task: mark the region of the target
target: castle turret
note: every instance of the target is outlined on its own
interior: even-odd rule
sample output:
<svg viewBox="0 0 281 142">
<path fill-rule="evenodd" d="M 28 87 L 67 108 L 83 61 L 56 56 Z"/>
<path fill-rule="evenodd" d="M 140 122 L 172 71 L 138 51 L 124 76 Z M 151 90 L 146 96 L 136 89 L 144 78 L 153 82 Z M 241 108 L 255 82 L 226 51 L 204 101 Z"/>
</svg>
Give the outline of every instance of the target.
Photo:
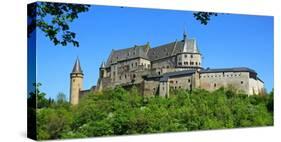
<svg viewBox="0 0 281 142">
<path fill-rule="evenodd" d="M 105 64 L 103 61 L 100 67 L 100 71 L 99 75 L 100 73 L 100 78 L 102 78 L 106 77 L 106 73 Z"/>
<path fill-rule="evenodd" d="M 103 61 L 99 69 L 99 78 L 97 84 L 97 90 L 100 91 L 103 89 L 103 78 L 105 78 L 107 73 L 105 68 L 105 64 Z"/>
<path fill-rule="evenodd" d="M 183 40 L 181 40 L 182 50 L 177 56 L 177 67 L 182 70 L 200 70 L 201 68 L 202 58 L 197 46 L 196 40 L 188 38 L 186 31 L 184 31 L 183 34 Z"/>
<path fill-rule="evenodd" d="M 70 74 L 70 102 L 73 106 L 74 105 L 78 104 L 79 100 L 79 93 L 81 89 L 82 91 L 83 85 L 83 75 L 84 75 L 82 70 L 80 64 L 79 58 L 78 57 L 73 68 L 72 72 Z"/>
</svg>

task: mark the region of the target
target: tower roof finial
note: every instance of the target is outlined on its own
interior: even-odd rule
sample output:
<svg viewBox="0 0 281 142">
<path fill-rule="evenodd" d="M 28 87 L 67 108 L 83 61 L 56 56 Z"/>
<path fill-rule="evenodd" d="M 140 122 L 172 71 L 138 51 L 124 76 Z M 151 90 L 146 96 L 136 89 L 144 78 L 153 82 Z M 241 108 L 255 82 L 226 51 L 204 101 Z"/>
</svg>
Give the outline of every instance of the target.
<svg viewBox="0 0 281 142">
<path fill-rule="evenodd" d="M 184 41 L 187 37 L 187 35 L 186 28 L 184 28 L 183 37 Z"/>
<path fill-rule="evenodd" d="M 72 73 L 83 73 L 83 72 L 81 68 L 79 58 L 77 57 L 76 61 L 73 68 Z"/>
<path fill-rule="evenodd" d="M 101 66 L 101 68 L 105 68 L 105 63 L 106 62 L 102 61 Z"/>
</svg>

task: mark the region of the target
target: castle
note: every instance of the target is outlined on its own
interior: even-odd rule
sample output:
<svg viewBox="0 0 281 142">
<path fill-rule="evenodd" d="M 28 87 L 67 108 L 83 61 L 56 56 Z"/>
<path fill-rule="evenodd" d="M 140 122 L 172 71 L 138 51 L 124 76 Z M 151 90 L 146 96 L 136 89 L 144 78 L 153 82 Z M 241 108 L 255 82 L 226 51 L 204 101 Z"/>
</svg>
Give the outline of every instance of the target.
<svg viewBox="0 0 281 142">
<path fill-rule="evenodd" d="M 74 67 L 70 76 L 71 80 L 70 85 L 70 100 L 71 104 L 78 104 L 79 98 L 91 91 L 100 91 L 107 88 L 113 88 L 117 86 L 128 87 L 137 86 L 143 95 L 157 95 L 165 97 L 169 97 L 169 89 L 180 89 L 191 90 L 195 88 L 200 88 L 212 91 L 222 87 L 232 86 L 239 90 L 240 90 L 249 95 L 260 94 L 264 93 L 264 84 L 262 80 L 258 78 L 257 73 L 252 69 L 246 67 L 220 68 L 213 69 L 208 68 L 204 69 L 202 66 L 202 56 L 199 50 L 195 39 L 188 38 L 186 33 L 184 32 L 182 40 L 177 40 L 157 47 L 151 48 L 149 43 L 142 45 L 136 45 L 130 48 L 118 50 L 112 50 L 106 62 L 102 63 L 99 70 L 99 77 L 97 85 L 88 90 L 83 90 L 83 72 L 80 66 L 79 58 L 76 61 Z"/>
</svg>

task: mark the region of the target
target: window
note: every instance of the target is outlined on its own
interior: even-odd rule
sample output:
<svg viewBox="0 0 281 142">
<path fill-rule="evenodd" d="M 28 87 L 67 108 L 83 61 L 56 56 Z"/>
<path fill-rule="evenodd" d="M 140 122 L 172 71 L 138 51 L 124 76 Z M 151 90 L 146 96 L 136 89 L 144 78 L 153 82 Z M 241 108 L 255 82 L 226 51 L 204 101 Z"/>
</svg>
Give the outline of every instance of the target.
<svg viewBox="0 0 281 142">
<path fill-rule="evenodd" d="M 185 58 L 187 58 L 187 55 L 184 55 Z"/>
<path fill-rule="evenodd" d="M 195 62 L 196 65 L 199 65 L 197 64 L 199 63 Z"/>
<path fill-rule="evenodd" d="M 136 78 L 136 76 L 137 75 L 133 74 L 133 78 Z"/>
<path fill-rule="evenodd" d="M 73 79 L 73 82 L 75 82 L 75 79 Z"/>
<path fill-rule="evenodd" d="M 241 84 L 243 84 L 243 81 L 241 81 Z"/>
<path fill-rule="evenodd" d="M 188 80 L 189 84 L 191 80 L 189 78 Z"/>
<path fill-rule="evenodd" d="M 179 81 L 176 81 L 176 85 L 178 82 Z"/>
<path fill-rule="evenodd" d="M 214 88 L 216 88 L 216 82 L 214 85 Z"/>
<path fill-rule="evenodd" d="M 179 61 L 178 65 L 182 65 L 181 61 L 180 63 Z"/>
<path fill-rule="evenodd" d="M 192 58 L 193 58 L 193 55 L 189 56 Z"/>
<path fill-rule="evenodd" d="M 137 66 L 137 61 L 135 64 L 136 68 Z"/>
<path fill-rule="evenodd" d="M 160 72 L 157 73 L 160 75 Z"/>
<path fill-rule="evenodd" d="M 122 78 L 120 75 L 119 77 L 120 81 Z"/>
<path fill-rule="evenodd" d="M 125 78 L 126 80 L 127 76 L 125 73 Z"/>
<path fill-rule="evenodd" d="M 190 65 L 194 65 L 194 62 L 190 62 Z"/>
</svg>

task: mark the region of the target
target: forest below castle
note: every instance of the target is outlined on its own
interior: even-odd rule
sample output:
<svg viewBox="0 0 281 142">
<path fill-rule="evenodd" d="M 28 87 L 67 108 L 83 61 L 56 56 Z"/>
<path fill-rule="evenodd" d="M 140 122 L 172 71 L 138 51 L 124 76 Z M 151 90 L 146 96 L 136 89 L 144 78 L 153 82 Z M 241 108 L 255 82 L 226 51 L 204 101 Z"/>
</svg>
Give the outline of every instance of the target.
<svg viewBox="0 0 281 142">
<path fill-rule="evenodd" d="M 56 100 L 46 98 L 46 94 L 39 90 L 40 85 L 36 85 L 36 92 L 30 92 L 28 99 L 28 103 L 32 103 L 36 98 L 37 102 L 36 109 L 29 107 L 28 109 L 29 113 L 28 118 L 29 121 L 36 121 L 36 129 L 35 134 L 39 140 L 52 139 L 79 138 L 101 136 L 126 135 L 133 134 L 161 133 L 162 132 L 176 132 L 201 130 L 219 129 L 264 126 L 273 126 L 273 91 L 263 96 L 248 96 L 232 88 L 221 88 L 215 91 L 211 92 L 204 90 L 198 89 L 190 91 L 182 90 L 172 90 L 169 98 L 159 97 L 160 96 L 150 97 L 141 96 L 136 87 L 126 90 L 121 87 L 88 94 L 81 99 L 78 105 L 72 107 L 66 99 L 66 95 L 59 93 Z"/>
</svg>

